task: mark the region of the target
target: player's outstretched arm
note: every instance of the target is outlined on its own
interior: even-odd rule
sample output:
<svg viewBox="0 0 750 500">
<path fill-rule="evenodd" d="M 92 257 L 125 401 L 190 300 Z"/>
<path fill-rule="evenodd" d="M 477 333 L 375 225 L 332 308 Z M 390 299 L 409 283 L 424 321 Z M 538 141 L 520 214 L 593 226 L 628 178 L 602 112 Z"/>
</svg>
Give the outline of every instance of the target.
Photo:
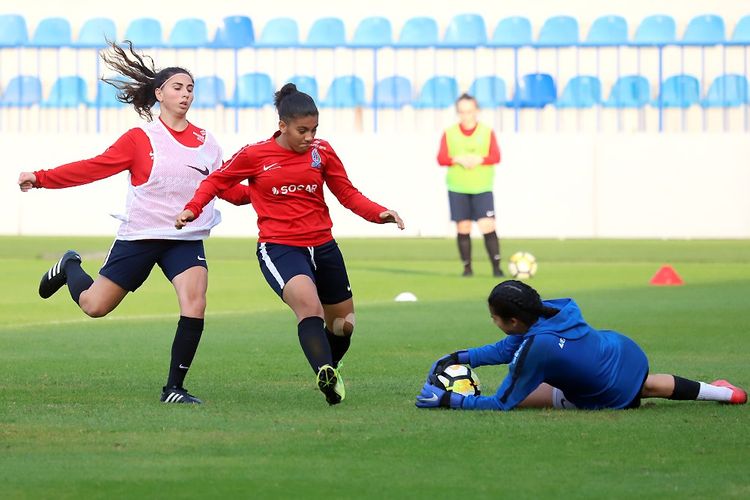
<svg viewBox="0 0 750 500">
<path fill-rule="evenodd" d="M 36 183 L 37 180 L 35 174 L 32 172 L 21 172 L 18 179 L 18 184 L 22 192 L 26 192 L 32 189 Z"/>
<path fill-rule="evenodd" d="M 176 229 L 182 229 L 189 222 L 194 220 L 194 213 L 190 210 L 183 210 L 177 217 L 175 224 Z"/>
<path fill-rule="evenodd" d="M 403 221 L 396 211 L 392 210 L 387 210 L 379 214 L 381 219 L 386 223 L 395 223 L 399 229 L 404 230 L 405 226 Z"/>
</svg>

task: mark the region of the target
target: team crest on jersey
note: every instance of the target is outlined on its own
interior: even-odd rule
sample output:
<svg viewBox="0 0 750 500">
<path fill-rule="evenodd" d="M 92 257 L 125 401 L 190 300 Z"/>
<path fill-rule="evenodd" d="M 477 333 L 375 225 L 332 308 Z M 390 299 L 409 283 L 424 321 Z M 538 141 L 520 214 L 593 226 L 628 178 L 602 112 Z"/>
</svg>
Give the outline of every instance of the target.
<svg viewBox="0 0 750 500">
<path fill-rule="evenodd" d="M 311 154 L 311 167 L 314 168 L 320 168 L 322 161 L 317 148 L 313 148 Z"/>
</svg>

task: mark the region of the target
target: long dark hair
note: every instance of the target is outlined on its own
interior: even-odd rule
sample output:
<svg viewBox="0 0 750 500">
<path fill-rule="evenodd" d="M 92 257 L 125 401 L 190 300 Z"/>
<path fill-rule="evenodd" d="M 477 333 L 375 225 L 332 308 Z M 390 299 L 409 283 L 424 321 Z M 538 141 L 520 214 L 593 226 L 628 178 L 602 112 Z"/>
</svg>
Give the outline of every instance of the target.
<svg viewBox="0 0 750 500">
<path fill-rule="evenodd" d="M 101 57 L 107 66 L 126 78 L 126 80 L 102 77 L 101 80 L 118 88 L 117 100 L 126 104 L 132 104 L 138 114 L 149 122 L 153 118 L 151 108 L 156 102 L 155 90 L 159 88 L 170 78 L 176 74 L 184 73 L 194 80 L 192 74 L 186 69 L 179 67 L 169 67 L 156 71 L 153 60 L 150 56 L 137 53 L 134 49 L 131 41 L 125 39 L 124 43 L 128 45 L 127 51 L 112 41 L 107 40 L 108 50 L 101 52 Z"/>
<path fill-rule="evenodd" d="M 514 280 L 507 280 L 495 286 L 488 298 L 488 303 L 492 312 L 507 322 L 512 318 L 516 318 L 524 323 L 529 327 L 536 323 L 540 316 L 547 318 L 554 316 L 560 310 L 544 306 L 538 293 L 534 288 L 520 281 Z"/>
<path fill-rule="evenodd" d="M 307 116 L 317 116 L 319 112 L 312 97 L 305 93 L 297 90 L 296 85 L 292 83 L 287 83 L 278 91 L 274 95 L 274 104 L 278 112 L 280 120 L 288 123 L 295 118 Z"/>
</svg>

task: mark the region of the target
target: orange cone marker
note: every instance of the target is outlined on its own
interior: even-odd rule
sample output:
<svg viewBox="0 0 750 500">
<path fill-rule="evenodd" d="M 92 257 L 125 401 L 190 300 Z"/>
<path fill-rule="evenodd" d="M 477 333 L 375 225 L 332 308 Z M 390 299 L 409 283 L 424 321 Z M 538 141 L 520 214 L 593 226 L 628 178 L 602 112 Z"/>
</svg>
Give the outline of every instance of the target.
<svg viewBox="0 0 750 500">
<path fill-rule="evenodd" d="M 684 285 L 684 281 L 682 279 L 672 266 L 668 265 L 663 265 L 650 280 L 650 285 L 661 286 L 677 286 Z"/>
</svg>

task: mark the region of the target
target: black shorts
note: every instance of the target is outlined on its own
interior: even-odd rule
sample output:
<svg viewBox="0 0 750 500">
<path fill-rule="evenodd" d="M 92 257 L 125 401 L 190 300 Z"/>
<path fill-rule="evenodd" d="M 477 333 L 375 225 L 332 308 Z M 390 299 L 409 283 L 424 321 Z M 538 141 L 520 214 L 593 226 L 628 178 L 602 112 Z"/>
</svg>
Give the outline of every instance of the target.
<svg viewBox="0 0 750 500">
<path fill-rule="evenodd" d="M 482 218 L 495 218 L 494 201 L 493 192 L 486 192 L 475 194 L 460 193 L 449 191 L 449 202 L 452 221 L 470 220 L 475 221 Z"/>
<path fill-rule="evenodd" d="M 132 241 L 120 240 L 115 240 L 109 252 L 99 273 L 124 289 L 132 292 L 139 288 L 148 277 L 154 265 L 158 264 L 169 281 L 189 268 L 196 266 L 208 268 L 202 240 L 136 240 Z"/>
<path fill-rule="evenodd" d="M 649 374 L 647 371 L 643 379 L 643 381 L 638 391 L 638 392 L 634 398 L 629 404 L 624 407 L 624 409 L 638 409 L 641 405 L 641 395 L 647 378 Z"/>
<path fill-rule="evenodd" d="M 256 253 L 258 257 L 261 270 L 266 280 L 273 290 L 282 298 L 283 288 L 290 279 L 298 275 L 308 275 L 316 285 L 319 298 L 322 304 L 336 304 L 353 297 L 343 257 L 335 240 L 331 240 L 325 244 L 314 247 L 301 247 L 270 243 L 258 243 Z"/>
</svg>

